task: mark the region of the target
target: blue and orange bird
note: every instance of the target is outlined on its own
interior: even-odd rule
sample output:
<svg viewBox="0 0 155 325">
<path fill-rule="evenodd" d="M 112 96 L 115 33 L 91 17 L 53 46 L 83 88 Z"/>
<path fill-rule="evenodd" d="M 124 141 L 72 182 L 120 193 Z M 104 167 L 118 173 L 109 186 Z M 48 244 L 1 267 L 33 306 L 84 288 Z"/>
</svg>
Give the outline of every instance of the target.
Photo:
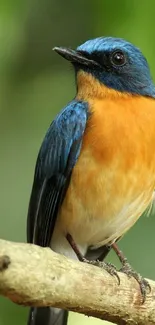
<svg viewBox="0 0 155 325">
<path fill-rule="evenodd" d="M 118 248 L 116 243 L 134 224 L 151 203 L 155 186 L 155 88 L 151 78 L 148 64 L 141 51 L 130 43 L 122 39 L 109 37 L 102 37 L 87 41 L 75 50 L 56 46 L 54 50 L 63 57 L 71 62 L 75 70 L 77 90 L 76 96 L 57 116 L 50 126 L 41 146 L 37 160 L 28 214 L 27 231 L 28 242 L 43 246 L 49 246 L 56 252 L 72 258 L 78 258 L 82 261 L 102 266 L 111 274 L 117 276 L 116 268 L 98 260 L 91 261 L 87 259 L 86 252 L 98 252 L 99 248 L 103 248 L 102 258 L 112 246 L 122 262 L 122 271 L 136 279 L 139 283 L 143 301 L 144 303 L 149 285 L 138 273 L 134 272 Z M 67 314 L 56 308 L 31 308 L 28 324 L 61 325 L 67 324 Z"/>
</svg>

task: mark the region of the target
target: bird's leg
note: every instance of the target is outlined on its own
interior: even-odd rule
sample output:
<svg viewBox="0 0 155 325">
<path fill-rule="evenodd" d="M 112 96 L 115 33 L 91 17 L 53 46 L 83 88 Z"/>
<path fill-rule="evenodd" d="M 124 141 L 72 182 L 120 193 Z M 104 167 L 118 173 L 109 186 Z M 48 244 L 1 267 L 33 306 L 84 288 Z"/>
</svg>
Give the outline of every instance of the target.
<svg viewBox="0 0 155 325">
<path fill-rule="evenodd" d="M 147 280 L 144 279 L 140 274 L 133 270 L 130 264 L 129 264 L 127 259 L 122 252 L 118 247 L 116 243 L 114 243 L 113 242 L 112 247 L 117 255 L 122 265 L 120 272 L 124 273 L 129 277 L 134 277 L 138 283 L 139 283 L 142 296 L 142 303 L 144 303 L 146 299 L 146 294 L 151 291 L 151 289 L 150 285 Z"/>
<path fill-rule="evenodd" d="M 71 235 L 68 233 L 66 236 L 66 238 L 72 248 L 79 260 L 79 261 L 84 262 L 85 262 L 85 259 L 83 255 L 82 255 L 75 242 Z"/>
<path fill-rule="evenodd" d="M 87 263 L 104 269 L 111 275 L 114 276 L 116 276 L 117 279 L 119 284 L 120 284 L 120 279 L 117 273 L 116 267 L 110 263 L 106 263 L 102 261 L 102 262 L 98 260 L 89 260 L 84 257 L 79 250 L 72 236 L 68 233 L 66 236 L 66 238 L 73 250 L 77 256 L 79 260 L 79 261 Z"/>
</svg>

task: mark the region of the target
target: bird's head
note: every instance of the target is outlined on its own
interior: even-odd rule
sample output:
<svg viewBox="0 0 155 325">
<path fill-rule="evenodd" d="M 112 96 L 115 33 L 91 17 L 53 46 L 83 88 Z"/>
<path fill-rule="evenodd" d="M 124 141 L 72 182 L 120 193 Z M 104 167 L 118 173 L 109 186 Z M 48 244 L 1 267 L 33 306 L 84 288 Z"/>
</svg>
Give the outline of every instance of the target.
<svg viewBox="0 0 155 325">
<path fill-rule="evenodd" d="M 122 39 L 110 37 L 102 37 L 86 41 L 85 43 L 79 46 L 74 50 L 68 48 L 60 47 L 55 47 L 54 50 L 59 54 L 72 63 L 74 67 L 77 74 L 81 72 L 92 76 L 101 84 L 117 91 L 122 92 L 153 97 L 155 97 L 155 90 L 150 73 L 149 67 L 147 61 L 139 49 L 130 43 Z"/>
</svg>

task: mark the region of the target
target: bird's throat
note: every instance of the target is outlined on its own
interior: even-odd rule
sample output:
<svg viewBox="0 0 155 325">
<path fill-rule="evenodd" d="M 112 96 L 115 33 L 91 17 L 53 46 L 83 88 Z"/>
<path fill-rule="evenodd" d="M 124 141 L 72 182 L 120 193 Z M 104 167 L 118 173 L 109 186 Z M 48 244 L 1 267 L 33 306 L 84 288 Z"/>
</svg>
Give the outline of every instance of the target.
<svg viewBox="0 0 155 325">
<path fill-rule="evenodd" d="M 132 95 L 124 92 L 122 92 L 118 91 L 111 88 L 109 88 L 97 80 L 94 76 L 89 73 L 88 73 L 81 70 L 77 73 L 77 90 L 78 88 L 76 99 L 81 100 L 88 101 L 95 98 L 98 99 L 102 99 L 107 98 L 115 100 L 115 99 L 122 98 L 127 98 Z"/>
</svg>

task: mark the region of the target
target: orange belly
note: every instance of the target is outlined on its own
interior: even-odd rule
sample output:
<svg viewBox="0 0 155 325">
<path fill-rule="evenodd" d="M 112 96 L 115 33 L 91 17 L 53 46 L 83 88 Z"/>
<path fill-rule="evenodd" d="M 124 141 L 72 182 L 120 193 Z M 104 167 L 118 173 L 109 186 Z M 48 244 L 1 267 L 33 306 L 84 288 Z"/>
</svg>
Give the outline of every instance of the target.
<svg viewBox="0 0 155 325">
<path fill-rule="evenodd" d="M 127 96 L 118 96 L 117 101 L 115 96 L 96 99 L 91 98 L 87 99 L 90 105 L 92 113 L 90 117 L 84 137 L 81 153 L 77 163 L 73 171 L 70 184 L 57 220 L 56 229 L 62 233 L 66 234 L 68 232 L 72 235 L 77 244 L 97 247 L 114 241 L 125 233 L 137 220 L 147 207 L 151 201 L 155 185 L 155 100 L 146 98 Z"/>
</svg>

